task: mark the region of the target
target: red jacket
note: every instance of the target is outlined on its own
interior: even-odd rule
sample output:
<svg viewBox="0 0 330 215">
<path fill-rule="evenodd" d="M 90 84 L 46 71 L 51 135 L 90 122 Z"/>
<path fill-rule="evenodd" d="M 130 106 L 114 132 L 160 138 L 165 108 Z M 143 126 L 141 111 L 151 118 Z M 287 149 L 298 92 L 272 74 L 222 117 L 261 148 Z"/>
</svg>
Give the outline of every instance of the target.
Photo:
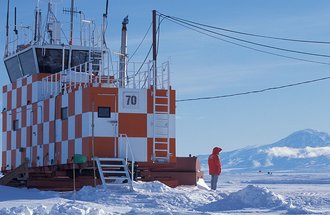
<svg viewBox="0 0 330 215">
<path fill-rule="evenodd" d="M 222 149 L 218 147 L 214 147 L 213 150 L 212 154 L 209 156 L 208 160 L 209 170 L 209 174 L 212 175 L 220 175 L 222 169 L 220 160 L 218 155 L 220 154 L 218 153 L 222 151 Z"/>
</svg>

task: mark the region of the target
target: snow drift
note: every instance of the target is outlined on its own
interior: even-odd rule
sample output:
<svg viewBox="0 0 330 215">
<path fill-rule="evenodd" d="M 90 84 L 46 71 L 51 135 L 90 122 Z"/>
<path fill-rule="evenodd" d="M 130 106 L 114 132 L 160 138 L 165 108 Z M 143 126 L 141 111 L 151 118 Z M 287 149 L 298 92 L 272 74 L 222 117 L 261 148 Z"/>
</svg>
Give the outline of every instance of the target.
<svg viewBox="0 0 330 215">
<path fill-rule="evenodd" d="M 284 200 L 282 196 L 274 193 L 263 187 L 249 185 L 235 192 L 228 193 L 216 191 L 210 191 L 204 186 L 184 186 L 173 189 L 159 182 L 139 182 L 134 184 L 135 191 L 131 192 L 126 188 L 121 188 L 85 187 L 79 191 L 74 196 L 72 192 L 67 193 L 45 192 L 34 190 L 11 188 L 0 186 L 1 200 L 6 205 L 16 205 L 11 207 L 3 207 L 0 211 L 0 215 L 30 215 L 34 214 L 45 215 L 55 215 L 59 214 L 63 215 L 90 214 L 94 215 L 113 214 L 203 214 L 218 212 L 235 211 L 249 209 L 255 211 L 261 210 L 278 211 L 289 213 L 303 214 L 312 212 L 302 207 L 294 206 L 290 203 Z M 26 195 L 26 201 L 22 200 Z M 3 195 L 3 193 L 8 193 L 8 195 Z"/>
<path fill-rule="evenodd" d="M 283 197 L 270 191 L 266 188 L 261 187 L 252 185 L 248 185 L 248 186 L 241 190 L 232 193 L 219 200 L 203 206 L 199 208 L 202 211 L 208 211 L 212 212 L 221 211 L 235 210 L 239 210 L 247 208 L 255 208 L 273 210 L 287 210 L 288 213 L 301 214 L 312 213 L 304 208 L 299 208 L 292 205 L 285 201 Z"/>
</svg>

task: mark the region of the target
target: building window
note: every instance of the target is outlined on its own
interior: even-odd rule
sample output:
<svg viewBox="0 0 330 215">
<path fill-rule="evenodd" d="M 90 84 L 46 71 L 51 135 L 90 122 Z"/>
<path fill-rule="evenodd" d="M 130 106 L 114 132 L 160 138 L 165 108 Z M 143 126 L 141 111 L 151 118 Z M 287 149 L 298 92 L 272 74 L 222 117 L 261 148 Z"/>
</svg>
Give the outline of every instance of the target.
<svg viewBox="0 0 330 215">
<path fill-rule="evenodd" d="M 61 108 L 61 119 L 64 120 L 68 119 L 68 107 L 65 107 Z"/>
<path fill-rule="evenodd" d="M 101 118 L 110 118 L 111 116 L 110 112 L 111 113 L 110 107 L 98 107 L 98 117 Z"/>
<path fill-rule="evenodd" d="M 14 131 L 18 130 L 19 126 L 19 120 L 15 119 L 17 120 L 13 120 L 13 129 Z"/>
</svg>

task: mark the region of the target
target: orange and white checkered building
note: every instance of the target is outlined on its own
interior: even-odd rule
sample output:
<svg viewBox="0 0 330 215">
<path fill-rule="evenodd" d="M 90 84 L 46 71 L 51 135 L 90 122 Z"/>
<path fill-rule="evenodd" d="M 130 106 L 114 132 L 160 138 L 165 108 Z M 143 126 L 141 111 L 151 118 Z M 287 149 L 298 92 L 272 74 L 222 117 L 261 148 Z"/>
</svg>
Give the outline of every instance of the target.
<svg viewBox="0 0 330 215">
<path fill-rule="evenodd" d="M 39 73 L 23 77 L 14 82 L 3 87 L 2 128 L 2 171 L 9 171 L 14 169 L 28 159 L 30 167 L 36 167 L 72 163 L 72 157 L 76 154 L 86 155 L 88 161 L 94 156 L 99 157 L 112 157 L 121 156 L 124 152 L 123 146 L 119 138 L 120 134 L 126 134 L 136 161 L 143 162 L 151 162 L 154 156 L 158 156 L 161 150 L 155 154 L 155 141 L 161 142 L 163 138 L 168 138 L 169 146 L 170 162 L 175 162 L 175 90 L 156 89 L 156 95 L 152 94 L 155 88 L 120 88 L 100 83 L 82 83 L 77 81 L 73 86 L 63 88 L 60 93 L 52 95 L 45 95 L 45 90 L 54 86 L 53 82 L 45 82 L 45 77 L 51 75 Z M 163 136 L 156 125 L 154 117 L 162 116 L 163 108 L 168 108 L 168 118 L 165 122 L 168 129 Z M 155 106 L 155 99 L 160 105 Z M 162 105 L 167 103 L 168 98 L 168 107 Z"/>
</svg>

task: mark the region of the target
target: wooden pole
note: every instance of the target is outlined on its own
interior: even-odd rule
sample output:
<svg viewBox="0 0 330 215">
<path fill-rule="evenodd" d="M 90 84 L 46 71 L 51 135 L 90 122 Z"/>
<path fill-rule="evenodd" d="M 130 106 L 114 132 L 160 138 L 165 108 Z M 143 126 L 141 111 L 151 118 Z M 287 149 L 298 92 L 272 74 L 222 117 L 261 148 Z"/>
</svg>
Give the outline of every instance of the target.
<svg viewBox="0 0 330 215">
<path fill-rule="evenodd" d="M 153 10 L 152 13 L 152 23 L 153 29 L 152 38 L 153 44 L 152 42 L 153 48 L 153 58 L 154 74 L 154 85 L 156 88 L 157 84 L 157 35 L 156 18 L 156 10 Z"/>
</svg>

